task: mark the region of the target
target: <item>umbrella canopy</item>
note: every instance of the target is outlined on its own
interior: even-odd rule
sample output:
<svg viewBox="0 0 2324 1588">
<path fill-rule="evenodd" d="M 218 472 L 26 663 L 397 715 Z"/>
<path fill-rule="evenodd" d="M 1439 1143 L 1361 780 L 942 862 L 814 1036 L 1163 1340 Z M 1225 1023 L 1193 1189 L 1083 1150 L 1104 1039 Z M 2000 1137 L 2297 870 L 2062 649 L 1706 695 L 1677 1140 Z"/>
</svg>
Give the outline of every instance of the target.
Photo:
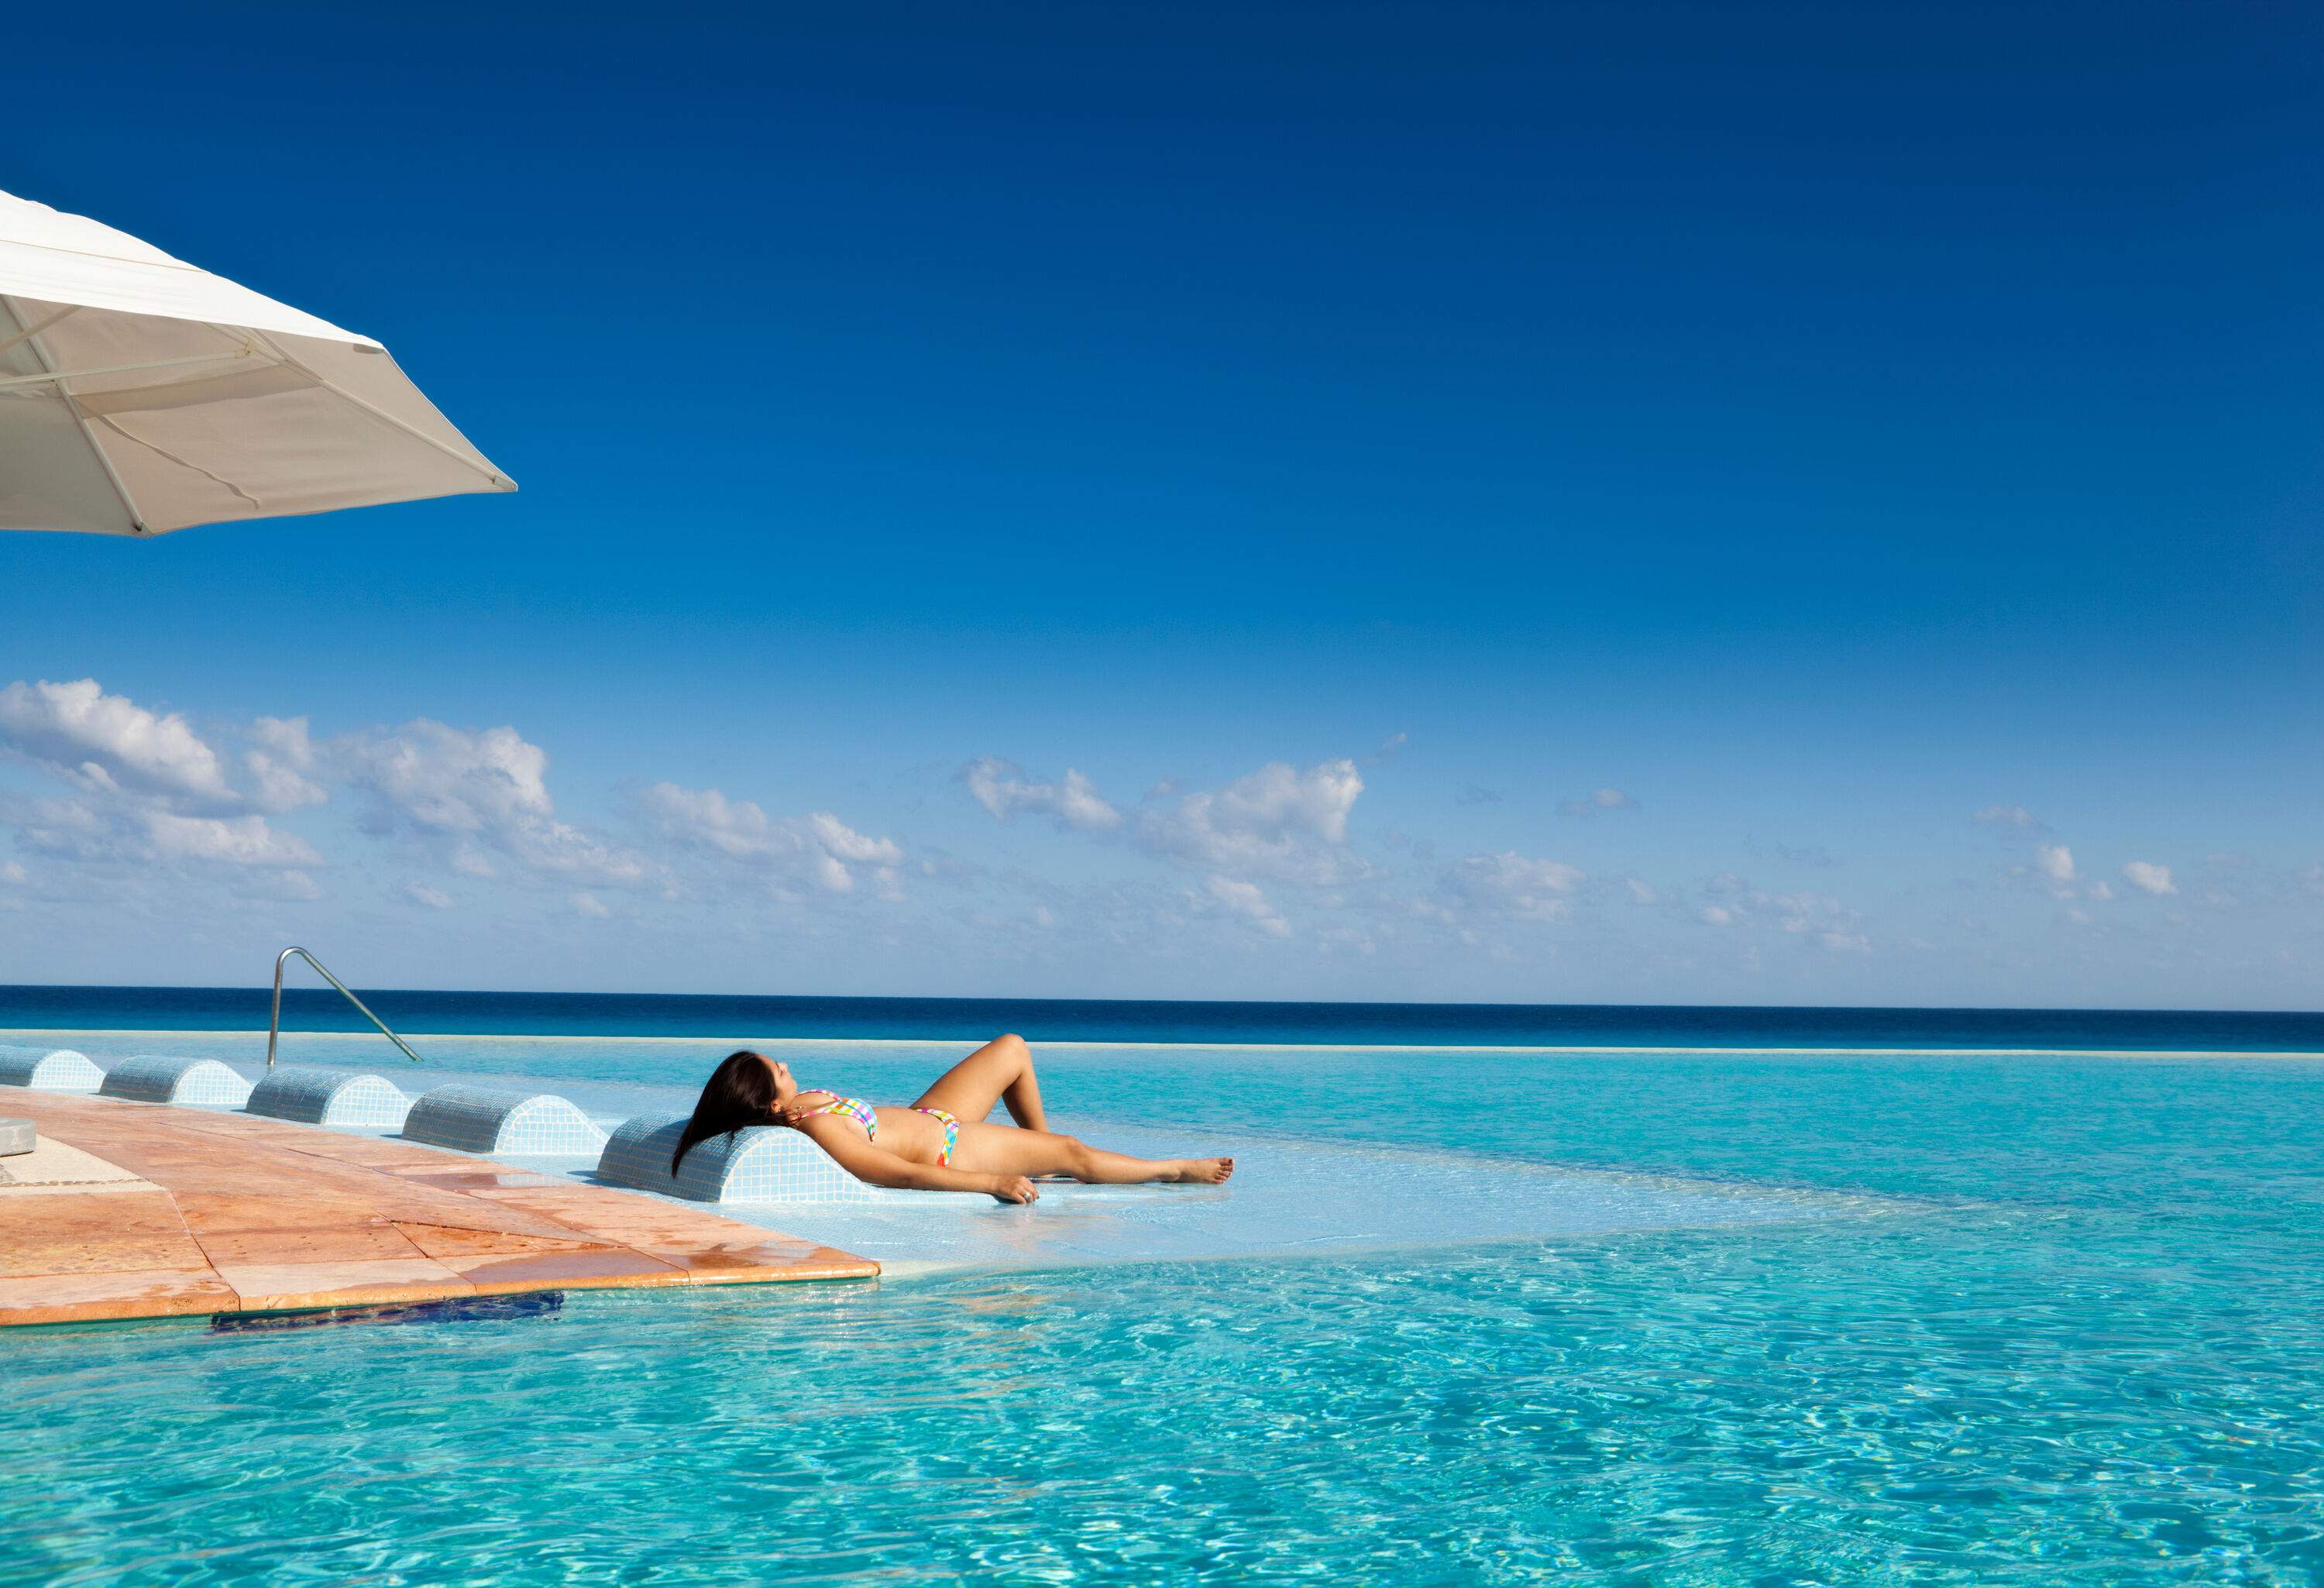
<svg viewBox="0 0 2324 1588">
<path fill-rule="evenodd" d="M 515 487 L 415 387 L 381 345 L 197 268 L 105 225 L 0 192 L 0 527 L 145 535 L 209 523 Z"/>
</svg>

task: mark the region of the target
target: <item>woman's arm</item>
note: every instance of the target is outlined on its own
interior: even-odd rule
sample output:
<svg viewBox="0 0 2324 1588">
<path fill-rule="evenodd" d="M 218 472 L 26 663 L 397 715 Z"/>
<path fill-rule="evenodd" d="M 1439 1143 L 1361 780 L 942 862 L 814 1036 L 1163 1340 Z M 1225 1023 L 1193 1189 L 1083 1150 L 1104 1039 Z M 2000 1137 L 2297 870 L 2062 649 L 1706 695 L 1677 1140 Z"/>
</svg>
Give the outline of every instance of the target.
<svg viewBox="0 0 2324 1588">
<path fill-rule="evenodd" d="M 797 1127 L 853 1177 L 881 1187 L 987 1194 L 1005 1203 L 1030 1203 L 1038 1198 L 1038 1190 L 1026 1177 L 973 1173 L 951 1168 L 911 1162 L 875 1145 L 835 1120 L 819 1117 Z"/>
</svg>

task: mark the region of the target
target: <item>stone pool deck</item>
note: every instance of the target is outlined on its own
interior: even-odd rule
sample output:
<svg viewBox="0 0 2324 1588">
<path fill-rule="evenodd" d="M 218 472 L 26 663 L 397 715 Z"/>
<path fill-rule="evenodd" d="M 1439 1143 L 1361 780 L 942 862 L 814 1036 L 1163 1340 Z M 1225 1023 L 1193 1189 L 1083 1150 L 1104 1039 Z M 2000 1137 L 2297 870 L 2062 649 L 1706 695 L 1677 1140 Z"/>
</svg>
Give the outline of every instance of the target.
<svg viewBox="0 0 2324 1588">
<path fill-rule="evenodd" d="M 876 1277 L 879 1264 L 838 1250 L 655 1198 L 408 1143 L 245 1114 L 7 1089 L 6 1113 L 36 1122 L 42 1143 L 32 1154 L 0 1158 L 0 1325 L 367 1306 L 574 1288 L 741 1284 Z"/>
</svg>

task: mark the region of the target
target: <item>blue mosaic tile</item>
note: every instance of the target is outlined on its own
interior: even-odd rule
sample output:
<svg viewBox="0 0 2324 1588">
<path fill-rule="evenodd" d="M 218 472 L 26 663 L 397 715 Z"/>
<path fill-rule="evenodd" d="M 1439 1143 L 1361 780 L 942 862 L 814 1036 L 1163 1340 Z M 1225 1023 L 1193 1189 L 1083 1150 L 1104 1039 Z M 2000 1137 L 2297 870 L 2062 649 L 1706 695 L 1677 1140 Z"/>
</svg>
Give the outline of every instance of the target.
<svg viewBox="0 0 2324 1588">
<path fill-rule="evenodd" d="M 0 1084 L 51 1092 L 96 1093 L 103 1083 L 104 1072 L 83 1054 L 72 1049 L 0 1046 Z"/>
<path fill-rule="evenodd" d="M 687 1153 L 676 1177 L 669 1173 L 669 1159 L 688 1114 L 639 1115 L 617 1128 L 599 1160 L 598 1177 L 610 1183 L 709 1203 L 820 1203 L 872 1201 L 884 1193 L 851 1175 L 799 1131 L 777 1127 L 752 1127 L 701 1142 Z"/>
<path fill-rule="evenodd" d="M 450 1085 L 427 1092 L 411 1105 L 401 1131 L 409 1139 L 462 1150 L 501 1156 L 575 1156 L 598 1152 L 608 1139 L 571 1101 L 551 1094 L 532 1094 L 465 1085 Z"/>
<path fill-rule="evenodd" d="M 392 1130 L 403 1126 L 413 1102 L 404 1092 L 380 1076 L 317 1068 L 279 1067 L 264 1074 L 253 1090 L 245 1109 L 252 1113 L 320 1125 Z"/>
<path fill-rule="evenodd" d="M 124 1059 L 107 1071 L 99 1088 L 100 1094 L 131 1100 L 187 1106 L 241 1109 L 253 1091 L 251 1083 L 231 1067 L 217 1060 L 189 1058 L 162 1055 L 141 1055 Z"/>
</svg>

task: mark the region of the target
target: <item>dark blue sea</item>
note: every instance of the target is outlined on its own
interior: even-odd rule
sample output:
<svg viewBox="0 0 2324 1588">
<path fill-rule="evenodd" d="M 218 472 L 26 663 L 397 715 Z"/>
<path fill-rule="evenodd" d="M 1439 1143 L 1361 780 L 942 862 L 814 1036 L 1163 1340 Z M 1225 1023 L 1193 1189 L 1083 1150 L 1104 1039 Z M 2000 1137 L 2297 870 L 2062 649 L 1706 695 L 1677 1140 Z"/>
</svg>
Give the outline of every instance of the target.
<svg viewBox="0 0 2324 1588">
<path fill-rule="evenodd" d="M 1287 1002 L 738 996 L 358 989 L 385 1020 L 406 1034 L 842 1039 L 970 1039 L 1015 1029 L 1035 1042 L 1463 1047 L 1904 1049 L 2057 1049 L 2247 1052 L 2324 1051 L 2324 1012 Z M 269 1020 L 269 989 L 0 985 L 0 1028 L 81 1030 L 263 1030 Z M 286 989 L 284 1029 L 349 1032 L 366 1029 L 355 1011 L 327 988 Z"/>
</svg>

